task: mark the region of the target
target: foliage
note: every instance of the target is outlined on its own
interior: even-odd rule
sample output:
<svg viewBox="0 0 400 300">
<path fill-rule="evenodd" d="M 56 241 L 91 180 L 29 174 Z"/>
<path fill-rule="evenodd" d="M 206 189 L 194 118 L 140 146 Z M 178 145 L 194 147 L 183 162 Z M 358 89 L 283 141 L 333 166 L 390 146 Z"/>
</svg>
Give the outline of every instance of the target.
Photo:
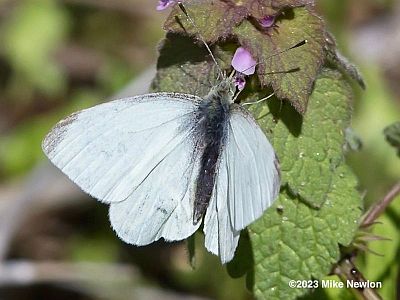
<svg viewBox="0 0 400 300">
<path fill-rule="evenodd" d="M 303 119 L 295 119 L 287 104 L 279 113 L 279 103 L 271 103 L 271 115 L 264 110 L 254 110 L 256 116 L 264 116 L 259 122 L 270 137 L 281 160 L 283 184 L 287 183 L 288 189 L 281 192 L 281 196 L 274 207 L 266 212 L 263 218 L 250 227 L 250 238 L 252 238 L 255 269 L 255 293 L 268 299 L 290 299 L 306 290 L 288 289 L 288 280 L 303 280 L 315 278 L 321 278 L 329 273 L 332 266 L 340 257 L 338 244 L 349 246 L 356 230 L 361 211 L 361 198 L 356 189 L 357 181 L 351 171 L 343 163 L 342 147 L 344 143 L 344 129 L 349 125 L 351 104 L 349 100 L 351 93 L 347 85 L 338 73 L 330 70 L 323 70 L 316 81 L 307 112 Z M 311 203 L 321 208 L 315 209 L 304 203 L 303 199 L 310 199 Z M 276 119 L 283 121 L 275 124 Z M 298 131 L 298 137 L 292 134 Z"/>
</svg>

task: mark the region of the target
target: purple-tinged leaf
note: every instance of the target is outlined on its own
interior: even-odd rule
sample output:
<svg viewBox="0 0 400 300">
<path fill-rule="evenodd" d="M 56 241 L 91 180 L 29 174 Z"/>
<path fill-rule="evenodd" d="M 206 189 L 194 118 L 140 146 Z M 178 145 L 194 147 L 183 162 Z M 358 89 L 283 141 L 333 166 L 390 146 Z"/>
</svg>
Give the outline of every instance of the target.
<svg viewBox="0 0 400 300">
<path fill-rule="evenodd" d="M 195 29 L 178 6 L 175 6 L 164 24 L 164 29 L 171 32 L 180 33 L 187 33 L 192 36 L 201 35 L 207 41 L 211 43 L 215 42 L 219 39 L 223 39 L 228 37 L 232 34 L 233 28 L 245 19 L 250 16 L 260 20 L 266 16 L 276 16 L 283 8 L 290 8 L 308 5 L 313 5 L 315 1 L 309 0 L 252 0 L 237 2 L 233 0 L 193 0 L 186 1 L 184 5 L 189 15 L 193 20 L 196 25 Z"/>
<path fill-rule="evenodd" d="M 324 48 L 325 40 L 324 22 L 307 8 L 297 8 L 287 11 L 276 19 L 277 28 L 271 28 L 263 32 L 256 29 L 251 22 L 245 20 L 233 30 L 242 46 L 249 50 L 260 65 L 257 70 L 260 80 L 262 84 L 272 86 L 277 97 L 281 99 L 288 99 L 300 114 L 304 114 L 306 110 L 309 96 L 312 90 L 313 84 L 322 64 L 325 58 Z M 287 50 L 303 40 L 308 42 L 303 46 Z"/>
<path fill-rule="evenodd" d="M 196 36 L 200 35 L 208 42 L 212 43 L 227 37 L 231 34 L 233 28 L 249 15 L 245 7 L 236 5 L 232 2 L 228 1 L 198 0 L 194 0 L 185 2 L 185 8 L 188 14 L 193 20 L 196 25 L 196 28 L 189 22 L 185 14 L 176 5 L 164 24 L 164 29 L 170 32 L 181 33 L 186 33 L 192 36 Z"/>
<path fill-rule="evenodd" d="M 249 0 L 247 1 L 243 1 L 243 5 L 247 8 L 249 14 L 258 19 L 261 19 L 266 16 L 271 15 L 275 15 L 283 9 L 288 8 L 292 8 L 304 6 L 314 6 L 315 2 L 314 0 Z"/>
</svg>

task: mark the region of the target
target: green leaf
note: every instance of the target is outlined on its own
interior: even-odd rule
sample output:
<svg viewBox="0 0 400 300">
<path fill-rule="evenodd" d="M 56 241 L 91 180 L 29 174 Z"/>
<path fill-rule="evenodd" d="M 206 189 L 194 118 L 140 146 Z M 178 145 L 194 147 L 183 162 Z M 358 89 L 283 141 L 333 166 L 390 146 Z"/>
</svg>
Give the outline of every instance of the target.
<svg viewBox="0 0 400 300">
<path fill-rule="evenodd" d="M 400 157 L 400 121 L 398 122 L 396 122 L 388 126 L 384 129 L 384 132 L 386 139 L 390 145 L 392 145 L 397 151 L 398 156 Z"/>
<path fill-rule="evenodd" d="M 351 171 L 343 163 L 344 130 L 349 124 L 351 108 L 350 102 L 351 94 L 348 86 L 337 71 L 325 70 L 319 77 L 315 84 L 315 89 L 310 99 L 309 110 L 303 118 L 285 104 L 280 110 L 278 102 L 269 103 L 269 107 L 264 105 L 252 109 L 260 125 L 269 137 L 281 161 L 282 181 L 292 188 L 283 188 L 280 197 L 261 219 L 250 226 L 249 231 L 254 257 L 254 291 L 260 299 L 292 299 L 306 292 L 305 290 L 289 289 L 288 280 L 305 280 L 313 278 L 321 278 L 329 273 L 331 267 L 339 258 L 339 245 L 349 245 L 358 227 L 358 221 L 361 214 L 361 198 L 356 189 L 357 182 Z M 302 201 L 302 197 L 313 199 L 323 198 L 320 209 L 314 209 Z M 293 195 L 292 190 L 297 191 L 301 197 Z"/>
<path fill-rule="evenodd" d="M 277 27 L 270 28 L 264 32 L 262 32 L 255 28 L 250 21 L 244 21 L 233 30 L 241 45 L 251 52 L 254 57 L 260 64 L 257 71 L 262 84 L 272 86 L 277 97 L 283 99 L 288 99 L 296 109 L 300 113 L 304 114 L 306 110 L 309 96 L 313 86 L 314 81 L 319 71 L 325 57 L 324 52 L 324 24 L 322 20 L 312 12 L 305 8 L 297 8 L 292 10 L 288 10 L 275 20 Z M 289 50 L 289 48 L 297 44 L 304 39 L 308 42 L 303 46 Z"/>
<path fill-rule="evenodd" d="M 254 258 L 254 293 L 260 299 L 294 299 L 308 291 L 303 289 L 291 289 L 288 285 L 289 280 L 308 280 L 314 278 L 321 278 L 329 273 L 332 266 L 340 257 L 339 244 L 349 245 L 358 227 L 358 222 L 361 212 L 361 198 L 355 188 L 357 183 L 354 176 L 347 166 L 342 165 L 336 170 L 333 182 L 333 186 L 323 207 L 319 210 L 312 209 L 286 191 L 282 192 L 278 200 L 271 209 L 267 211 L 261 219 L 250 226 L 249 232 L 252 243 Z M 278 205 L 282 208 L 277 210 Z"/>
<path fill-rule="evenodd" d="M 258 120 L 260 125 L 272 143 L 280 161 L 282 176 L 282 185 L 288 184 L 290 190 L 315 208 L 323 204 L 331 187 L 335 169 L 343 160 L 343 146 L 345 142 L 345 129 L 350 126 L 351 106 L 351 89 L 343 80 L 339 72 L 325 70 L 315 84 L 315 89 L 310 99 L 309 112 L 303 117 L 288 105 L 282 104 L 277 101 L 272 101 L 265 105 L 252 105 L 251 110 Z"/>
</svg>

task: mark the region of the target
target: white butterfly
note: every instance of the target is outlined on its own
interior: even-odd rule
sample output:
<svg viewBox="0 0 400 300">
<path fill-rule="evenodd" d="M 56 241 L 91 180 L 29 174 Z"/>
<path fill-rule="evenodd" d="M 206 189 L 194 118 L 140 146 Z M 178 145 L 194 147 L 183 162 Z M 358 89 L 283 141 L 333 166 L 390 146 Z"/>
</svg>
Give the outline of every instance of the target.
<svg viewBox="0 0 400 300">
<path fill-rule="evenodd" d="M 161 238 L 170 241 L 182 240 L 193 234 L 199 227 L 204 216 L 205 247 L 219 257 L 224 264 L 233 258 L 241 230 L 261 216 L 278 195 L 280 184 L 277 160 L 273 149 L 266 137 L 249 112 L 233 101 L 233 85 L 229 79 L 224 79 L 203 99 L 194 95 L 173 93 L 155 93 L 117 100 L 92 107 L 73 114 L 60 122 L 53 128 L 43 141 L 43 150 L 50 160 L 87 193 L 105 203 L 110 204 L 109 214 L 112 227 L 123 241 L 139 246 L 149 244 Z"/>
<path fill-rule="evenodd" d="M 140 246 L 149 244 L 161 238 L 170 241 L 182 240 L 193 234 L 204 220 L 205 246 L 212 253 L 219 256 L 222 263 L 228 262 L 233 258 L 241 230 L 261 216 L 277 197 L 280 187 L 278 160 L 270 143 L 249 112 L 234 102 L 236 88 L 232 79 L 224 76 L 205 41 L 200 37 L 215 63 L 223 79 L 203 98 L 188 94 L 160 92 L 116 100 L 75 113 L 58 123 L 44 139 L 42 147 L 49 159 L 83 190 L 101 201 L 110 205 L 109 215 L 112 227 L 123 241 Z M 189 21 L 195 25 L 183 6 L 179 4 Z"/>
</svg>

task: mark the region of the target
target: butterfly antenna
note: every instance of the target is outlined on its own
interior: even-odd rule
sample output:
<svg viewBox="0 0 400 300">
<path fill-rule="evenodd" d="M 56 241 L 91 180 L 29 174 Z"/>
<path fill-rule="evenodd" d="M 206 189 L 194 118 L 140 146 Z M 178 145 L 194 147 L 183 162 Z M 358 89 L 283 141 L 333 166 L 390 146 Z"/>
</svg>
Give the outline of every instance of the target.
<svg viewBox="0 0 400 300">
<path fill-rule="evenodd" d="M 224 77 L 222 70 L 216 60 L 216 59 L 207 43 L 198 31 L 199 40 L 200 39 L 205 46 L 215 64 L 218 70 L 220 76 Z M 188 20 L 192 25 L 193 27 L 197 29 L 198 28 L 194 21 L 187 12 L 186 8 L 184 6 L 181 2 L 177 2 L 179 7 L 185 15 Z"/>
<path fill-rule="evenodd" d="M 304 40 L 303 40 L 292 46 L 283 50 L 277 52 L 273 54 L 266 58 L 267 59 L 269 59 L 275 56 L 286 52 L 299 47 L 304 45 L 307 44 L 308 41 L 306 39 Z"/>
<path fill-rule="evenodd" d="M 272 54 L 273 55 L 268 56 L 265 60 L 267 60 L 277 55 L 279 55 L 288 51 L 299 47 L 304 45 L 309 41 L 305 40 L 303 40 L 298 43 L 290 47 Z M 256 66 L 264 64 L 264 62 L 259 62 L 249 67 L 244 70 L 241 71 L 241 73 L 243 73 L 248 70 Z M 272 72 L 275 73 L 277 72 Z"/>
</svg>

